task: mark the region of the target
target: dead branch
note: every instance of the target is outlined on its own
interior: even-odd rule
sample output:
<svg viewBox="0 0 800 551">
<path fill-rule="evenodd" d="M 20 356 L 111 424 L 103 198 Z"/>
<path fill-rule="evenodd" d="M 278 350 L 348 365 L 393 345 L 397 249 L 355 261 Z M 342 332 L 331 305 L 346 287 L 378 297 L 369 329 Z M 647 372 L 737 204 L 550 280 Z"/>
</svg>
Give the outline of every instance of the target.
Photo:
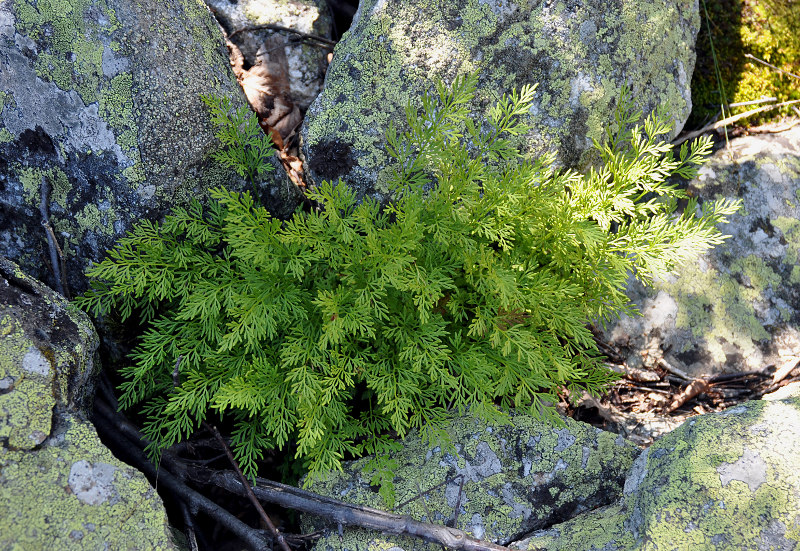
<svg viewBox="0 0 800 551">
<path fill-rule="evenodd" d="M 93 421 L 99 431 L 107 438 L 117 443 L 121 453 L 126 456 L 126 460 L 142 472 L 150 479 L 165 487 L 173 494 L 186 503 L 190 511 L 194 512 L 201 511 L 215 520 L 242 540 L 251 551 L 264 551 L 271 548 L 271 541 L 262 530 L 255 529 L 247 525 L 229 512 L 201 494 L 185 485 L 174 475 L 163 467 L 159 468 L 152 464 L 140 447 L 141 441 L 135 442 L 128 439 L 128 435 L 118 430 L 118 424 L 106 417 L 108 410 L 98 410 L 99 415 L 94 416 Z"/>
<path fill-rule="evenodd" d="M 458 529 L 417 521 L 406 515 L 393 514 L 377 509 L 350 504 L 304 490 L 257 477 L 255 486 L 253 490 L 258 499 L 280 505 L 284 507 L 324 517 L 333 523 L 354 526 L 399 535 L 414 537 L 430 543 L 439 544 L 454 550 L 469 551 L 509 551 L 509 548 L 493 543 L 479 540 Z M 233 472 L 227 471 L 211 471 L 204 469 L 199 472 L 213 484 L 239 495 L 244 495 L 246 490 Z"/>
<path fill-rule="evenodd" d="M 51 264 L 57 291 L 66 298 L 70 298 L 66 285 L 66 276 L 63 252 L 59 246 L 53 229 L 50 223 L 49 216 L 49 202 L 50 186 L 45 176 L 42 176 L 40 194 L 41 192 L 40 213 L 42 218 L 41 223 L 45 231 L 47 240 Z"/>
<path fill-rule="evenodd" d="M 203 424 L 210 430 L 225 452 L 229 461 L 232 465 L 238 477 L 240 482 L 246 491 L 246 495 L 256 509 L 263 522 L 266 524 L 273 536 L 278 542 L 283 551 L 291 551 L 284 537 L 274 524 L 266 513 L 253 492 L 253 489 L 244 476 L 230 449 L 215 426 L 209 424 L 205 422 Z"/>
<path fill-rule="evenodd" d="M 724 373 L 711 376 L 707 379 L 710 385 L 729 383 L 750 378 L 768 378 L 768 375 L 763 371 L 745 371 L 747 372 Z"/>
<path fill-rule="evenodd" d="M 657 362 L 659 366 L 663 368 L 669 372 L 686 381 L 691 381 L 694 380 L 685 373 L 685 372 L 669 363 L 664 358 L 660 358 Z"/>
<path fill-rule="evenodd" d="M 250 32 L 260 30 L 272 30 L 272 31 L 288 33 L 296 36 L 302 40 L 327 49 L 331 49 L 336 46 L 337 42 L 315 34 L 304 33 L 288 27 L 274 24 L 266 24 L 262 25 L 241 28 L 234 31 L 227 37 L 232 39 L 236 35 L 243 32 Z"/>
<path fill-rule="evenodd" d="M 783 360 L 782 365 L 778 368 L 773 376 L 772 384 L 775 385 L 782 381 L 798 366 L 800 366 L 800 357 L 796 356 L 789 356 Z"/>
<path fill-rule="evenodd" d="M 793 74 L 767 62 L 756 57 L 751 54 L 747 53 L 748 54 L 744 54 L 744 57 L 754 60 L 781 73 L 794 78 L 800 80 L 800 76 Z"/>
<path fill-rule="evenodd" d="M 800 100 L 792 100 L 749 110 L 743 113 L 731 116 L 710 124 L 699 130 L 687 134 L 670 142 L 675 146 L 679 145 L 688 140 L 710 131 L 719 129 L 752 115 L 781 107 L 792 105 L 800 102 Z"/>
<path fill-rule="evenodd" d="M 649 370 L 632 367 L 625 364 L 605 363 L 606 367 L 632 381 L 647 383 L 648 382 L 652 383 L 661 380 L 659 374 Z"/>
<path fill-rule="evenodd" d="M 252 490 L 256 498 L 288 508 L 324 517 L 334 523 L 354 526 L 417 538 L 432 543 L 438 543 L 454 550 L 473 551 L 509 551 L 509 548 L 474 538 L 460 530 L 444 526 L 420 522 L 407 516 L 394 514 L 376 509 L 349 504 L 311 492 L 258 477 Z M 101 400 L 97 400 L 95 406 L 97 414 L 94 420 L 108 437 L 117 441 L 123 437 L 127 444 L 123 443 L 134 465 L 152 479 L 156 479 L 179 497 L 186 500 L 191 510 L 201 510 L 218 521 L 248 544 L 267 540 L 262 531 L 251 528 L 223 509 L 182 483 L 180 479 L 162 467 L 158 469 L 149 461 L 142 450 L 147 441 L 143 438 L 134 425 L 112 410 Z M 233 471 L 220 471 L 189 465 L 165 452 L 163 462 L 170 465 L 174 472 L 184 471 L 197 483 L 214 485 L 241 496 L 247 496 L 247 490 Z M 250 547 L 255 550 L 264 547 Z"/>
</svg>

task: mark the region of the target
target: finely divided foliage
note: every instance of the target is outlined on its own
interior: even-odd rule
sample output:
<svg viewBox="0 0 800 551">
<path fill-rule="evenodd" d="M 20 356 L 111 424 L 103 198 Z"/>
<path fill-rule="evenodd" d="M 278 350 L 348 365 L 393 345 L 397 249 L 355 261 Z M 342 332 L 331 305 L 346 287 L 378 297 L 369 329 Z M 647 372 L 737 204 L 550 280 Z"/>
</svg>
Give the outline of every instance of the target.
<svg viewBox="0 0 800 551">
<path fill-rule="evenodd" d="M 245 472 L 252 477 L 265 450 L 293 445 L 312 477 L 339 466 L 346 454 L 378 453 L 370 465 L 391 502 L 391 448 L 413 428 L 438 442 L 448 439 L 441 427 L 449 412 L 469 411 L 494 422 L 502 422 L 511 406 L 553 418 L 559 390 L 599 392 L 613 378 L 604 368 L 587 324 L 632 311 L 623 289 L 630 273 L 647 282 L 724 239 L 715 227 L 739 207 L 727 201 L 698 205 L 690 199 L 680 215 L 673 214 L 684 192 L 666 180 L 671 174 L 693 175 L 712 145 L 705 139 L 682 149 L 676 159 L 659 136 L 669 129 L 656 114 L 637 127 L 627 94 L 621 98 L 617 117 L 605 143 L 598 144 L 604 166 L 585 175 L 554 169 L 552 156 L 529 160 L 510 144 L 509 138 L 529 131 L 520 118 L 532 104 L 533 86 L 501 99 L 482 128 L 467 118 L 478 75 L 469 75 L 423 98 L 421 109 L 407 107 L 409 133 L 388 132 L 389 149 L 396 160 L 392 179 L 396 200 L 385 209 L 369 198 L 358 204 L 347 184 L 325 182 L 310 194 L 325 210 L 298 214 L 285 223 L 273 218 L 248 195 L 217 189 L 209 206 L 178 208 L 161 224 L 144 222 L 89 273 L 95 283 L 79 303 L 99 316 L 115 309 L 124 319 L 135 313 L 149 323 L 128 367 L 123 368 L 122 407 L 140 404 L 149 419 L 144 428 L 154 453 L 190 436 L 202 420 L 222 413 L 234 416 L 233 448 Z M 171 373 L 180 361 L 177 386 Z"/>
</svg>

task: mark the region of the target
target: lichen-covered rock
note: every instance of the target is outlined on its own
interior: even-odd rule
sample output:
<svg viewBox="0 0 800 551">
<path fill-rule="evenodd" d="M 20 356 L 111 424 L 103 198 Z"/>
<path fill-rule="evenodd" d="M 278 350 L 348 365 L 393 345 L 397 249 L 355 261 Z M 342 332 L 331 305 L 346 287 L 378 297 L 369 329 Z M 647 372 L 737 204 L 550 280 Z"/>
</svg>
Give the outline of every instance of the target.
<svg viewBox="0 0 800 551">
<path fill-rule="evenodd" d="M 402 451 L 392 457 L 399 463 L 395 473 L 396 502 L 401 505 L 395 512 L 411 515 L 415 519 L 441 524 L 453 519 L 456 506 L 460 505 L 457 527 L 481 538 L 505 544 L 536 529 L 612 502 L 621 495 L 623 479 L 639 449 L 621 437 L 566 418 L 564 427 L 558 427 L 518 412 L 513 414 L 509 425 L 489 426 L 471 416 L 455 418 L 446 428 L 455 448 L 432 447 L 415 434 L 404 439 Z M 370 475 L 361 471 L 369 458 L 345 464 L 343 473 L 331 473 L 326 480 L 314 482 L 310 489 L 315 492 L 362 505 L 384 508 L 383 500 L 370 485 Z M 411 549 L 422 542 L 356 529 L 347 529 L 342 539 L 335 533 L 319 541 L 316 551 L 390 548 Z M 309 524 L 320 523 L 319 519 L 307 518 Z M 458 495 L 463 477 L 463 495 Z"/>
<path fill-rule="evenodd" d="M 281 36 L 287 67 L 291 99 L 301 109 L 305 110 L 322 90 L 327 64 L 328 49 L 309 40 L 298 40 L 298 36 L 284 31 L 264 29 L 262 25 L 276 25 L 307 34 L 330 39 L 332 26 L 329 9 L 325 0 L 240 0 L 234 3 L 227 0 L 205 0 L 217 19 L 244 55 L 247 67 L 257 63 L 257 54 L 266 38 L 274 34 Z"/>
<path fill-rule="evenodd" d="M 0 446 L 0 549 L 79 551 L 108 550 L 139 551 L 172 550 L 177 548 L 172 542 L 165 511 L 160 499 L 142 473 L 116 459 L 101 443 L 92 424 L 78 416 L 65 415 L 60 420 L 58 429 L 38 449 L 31 451 L 13 450 Z"/>
<path fill-rule="evenodd" d="M 553 150 L 563 166 L 583 166 L 595 159 L 591 138 L 601 139 L 604 127 L 609 126 L 623 83 L 633 90 L 637 104 L 647 113 L 659 105 L 674 120 L 677 133 L 691 110 L 690 81 L 695 59 L 693 47 L 700 21 L 697 0 L 673 0 L 658 2 L 588 0 L 581 2 L 510 2 L 502 0 L 463 0 L 439 3 L 422 0 L 365 0 L 360 3 L 351 28 L 336 47 L 323 90 L 308 111 L 302 130 L 307 174 L 314 183 L 342 178 L 363 195 L 386 198 L 389 157 L 385 150 L 385 132 L 391 122 L 400 130 L 407 128 L 404 112 L 405 104 L 419 105 L 422 91 L 431 90 L 436 76 L 450 83 L 456 75 L 479 70 L 481 77 L 475 114 L 481 118 L 502 95 L 527 84 L 540 84 L 527 120 L 534 127 L 522 145 L 534 155 Z"/>
<path fill-rule="evenodd" d="M 53 419 L 58 412 L 84 408 L 93 388 L 93 377 L 97 371 L 96 354 L 98 339 L 93 327 L 84 313 L 69 307 L 67 301 L 40 283 L 25 276 L 16 265 L 0 256 L 0 441 L 4 447 L 21 450 L 34 449 L 51 435 Z"/>
<path fill-rule="evenodd" d="M 657 282 L 649 290 L 634 282 L 629 288 L 629 295 L 642 313 L 643 317 L 624 317 L 606 332 L 607 339 L 628 354 L 627 362 L 634 367 L 665 356 L 668 362 L 696 376 L 729 371 L 756 370 L 772 365 L 779 368 L 787 362 L 795 362 L 800 354 L 800 126 L 786 132 L 737 138 L 731 141 L 731 148 L 718 151 L 689 185 L 690 192 L 703 199 L 742 198 L 744 208 L 719 229 L 731 237 L 726 242 L 679 269 L 677 275 Z"/>
<path fill-rule="evenodd" d="M 698 549 L 718 551 L 754 549 L 794 550 L 800 548 L 800 396 L 800 392 L 795 397 L 772 401 L 753 401 L 721 412 L 694 417 L 655 443 L 637 458 L 625 482 L 624 496 L 619 502 L 534 533 L 530 538 L 514 544 L 519 549 L 630 551 L 672 549 Z"/>
<path fill-rule="evenodd" d="M 70 307 L 63 297 L 22 273 L 18 266 L 0 256 L 0 549 L 119 550 L 173 549 L 163 506 L 158 496 L 141 473 L 117 460 L 101 443 L 94 429 L 83 415 L 90 401 L 97 365 L 95 356 L 99 340 L 86 315 Z"/>
<path fill-rule="evenodd" d="M 245 183 L 210 159 L 208 154 L 219 147 L 200 93 L 213 93 L 233 97 L 235 105 L 245 105 L 244 97 L 231 72 L 223 38 L 207 7 L 199 0 L 168 2 L 153 0 L 10 0 L 0 3 L 0 229 L 0 254 L 19 263 L 27 273 L 54 286 L 59 254 L 66 259 L 66 284 L 76 292 L 87 288 L 84 271 L 89 262 L 98 260 L 140 218 L 158 219 L 168 209 L 193 197 L 205 197 L 208 188 L 217 184 L 242 188 Z M 267 186 L 260 196 L 291 196 L 292 185 L 284 178 Z M 48 230 L 41 225 L 47 217 L 56 246 L 48 246 Z"/>
</svg>

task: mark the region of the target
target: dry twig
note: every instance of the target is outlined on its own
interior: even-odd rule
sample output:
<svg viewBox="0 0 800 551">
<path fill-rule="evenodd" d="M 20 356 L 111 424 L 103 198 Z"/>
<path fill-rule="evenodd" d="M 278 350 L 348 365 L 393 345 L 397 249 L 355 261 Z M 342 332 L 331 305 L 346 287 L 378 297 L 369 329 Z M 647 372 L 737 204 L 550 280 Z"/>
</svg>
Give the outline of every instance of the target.
<svg viewBox="0 0 800 551">
<path fill-rule="evenodd" d="M 661 367 L 680 378 L 686 381 L 691 381 L 694 379 L 690 377 L 685 372 L 674 366 L 668 362 L 663 357 L 656 363 Z"/>
<path fill-rule="evenodd" d="M 41 197 L 40 205 L 41 223 L 45 231 L 48 245 L 51 264 L 57 291 L 67 298 L 70 298 L 66 285 L 66 275 L 64 258 L 63 253 L 57 242 L 55 234 L 49 219 L 49 204 L 50 186 L 45 176 L 42 176 L 40 193 Z"/>
<path fill-rule="evenodd" d="M 126 423 L 119 423 L 119 416 L 110 411 L 107 405 L 96 403 L 96 411 L 100 414 L 94 416 L 93 421 L 102 435 L 118 444 L 117 452 L 125 456 L 126 460 L 140 470 L 152 481 L 156 480 L 172 494 L 184 502 L 192 513 L 201 511 L 218 522 L 242 540 L 251 551 L 264 551 L 271 548 L 270 540 L 263 531 L 252 528 L 241 521 L 229 512 L 198 492 L 185 485 L 180 479 L 163 467 L 157 468 L 147 457 L 141 448 L 142 440 L 134 441 L 129 438 L 130 426 L 125 431 L 119 429 Z"/>
<path fill-rule="evenodd" d="M 309 42 L 313 45 L 328 49 L 332 49 L 336 46 L 337 42 L 318 35 L 301 32 L 291 28 L 275 24 L 266 24 L 262 25 L 241 28 L 234 31 L 227 37 L 232 39 L 236 35 L 243 32 L 250 32 L 260 30 L 270 30 L 292 34 L 304 41 Z"/>
<path fill-rule="evenodd" d="M 781 73 L 796 79 L 800 80 L 800 76 L 794 74 L 784 70 L 778 67 L 747 53 L 748 54 L 744 54 L 744 57 L 751 59 L 771 68 Z"/>
<path fill-rule="evenodd" d="M 453 550 L 470 551 L 510 551 L 508 547 L 476 539 L 461 530 L 444 526 L 416 521 L 408 516 L 390 513 L 377 509 L 353 505 L 331 498 L 268 480 L 257 478 L 253 491 L 258 499 L 296 510 L 324 517 L 333 523 L 356 526 L 388 533 L 413 537 L 432 543 L 443 545 Z M 233 472 L 212 471 L 202 470 L 203 478 L 208 478 L 213 484 L 242 496 L 247 491 Z"/>
<path fill-rule="evenodd" d="M 671 142 L 674 146 L 679 145 L 686 141 L 711 131 L 724 127 L 749 116 L 781 107 L 800 103 L 800 100 L 791 100 L 783 102 L 753 109 L 740 114 L 734 115 L 712 123 L 696 131 L 691 132 Z"/>
<path fill-rule="evenodd" d="M 263 522 L 266 524 L 273 536 L 278 542 L 283 551 L 291 551 L 282 533 L 276 527 L 264 510 L 254 493 L 252 488 L 243 474 L 230 449 L 215 426 L 209 424 L 205 422 L 203 424 L 210 430 L 225 452 L 237 475 L 246 492 L 247 496 L 259 514 Z"/>
</svg>

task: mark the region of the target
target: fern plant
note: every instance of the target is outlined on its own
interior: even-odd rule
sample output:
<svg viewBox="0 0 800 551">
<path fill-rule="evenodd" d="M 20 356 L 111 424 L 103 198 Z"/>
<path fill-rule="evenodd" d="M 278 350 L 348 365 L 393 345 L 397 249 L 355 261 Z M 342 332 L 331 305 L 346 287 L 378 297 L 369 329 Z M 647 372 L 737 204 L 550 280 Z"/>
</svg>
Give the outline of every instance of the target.
<svg viewBox="0 0 800 551">
<path fill-rule="evenodd" d="M 222 165 L 234 169 L 240 176 L 245 178 L 251 183 L 256 183 L 264 173 L 272 171 L 273 167 L 265 161 L 274 153 L 272 141 L 270 135 L 263 132 L 254 113 L 243 105 L 233 112 L 230 98 L 213 95 L 201 95 L 201 99 L 210 110 L 211 121 L 217 129 L 215 136 L 221 141 L 225 148 L 213 153 L 212 157 Z"/>
<path fill-rule="evenodd" d="M 630 273 L 647 282 L 724 239 L 715 226 L 738 208 L 731 201 L 698 204 L 691 198 L 681 214 L 674 213 L 685 193 L 666 179 L 673 174 L 692 176 L 712 145 L 705 139 L 683 147 L 676 158 L 659 138 L 670 128 L 656 115 L 636 127 L 629 96 L 621 97 L 614 130 L 598 145 L 604 165 L 586 175 L 554 169 L 552 156 L 526 159 L 511 144 L 509 137 L 528 131 L 521 119 L 533 100 L 533 86 L 504 97 L 488 114 L 488 131 L 468 118 L 478 75 L 468 75 L 423 97 L 421 108 L 407 108 L 409 132 L 388 131 L 389 150 L 396 159 L 392 180 L 397 199 L 385 209 L 369 198 L 357 205 L 353 191 L 344 183 L 323 182 L 310 196 L 325 207 L 321 212 L 299 213 L 283 224 L 257 205 L 249 194 L 214 189 L 211 205 L 177 208 L 162 224 L 143 222 L 89 273 L 93 286 L 78 303 L 98 316 L 115 309 L 124 318 L 138 314 L 149 324 L 123 373 L 121 406 L 140 405 L 149 418 L 144 428 L 154 453 L 190 436 L 202 421 L 217 414 L 234 416 L 233 449 L 246 474 L 253 476 L 264 451 L 296 444 L 296 457 L 304 461 L 311 477 L 338 467 L 345 455 L 377 454 L 373 473 L 391 504 L 391 458 L 385 453 L 413 428 L 439 442 L 448 438 L 442 427 L 449 413 L 466 409 L 492 422 L 504 421 L 508 407 L 524 408 L 537 415 L 552 416 L 561 389 L 599 393 L 613 377 L 605 368 L 586 323 L 633 311 L 623 291 Z M 180 360 L 179 385 L 173 383 L 172 370 Z"/>
</svg>

